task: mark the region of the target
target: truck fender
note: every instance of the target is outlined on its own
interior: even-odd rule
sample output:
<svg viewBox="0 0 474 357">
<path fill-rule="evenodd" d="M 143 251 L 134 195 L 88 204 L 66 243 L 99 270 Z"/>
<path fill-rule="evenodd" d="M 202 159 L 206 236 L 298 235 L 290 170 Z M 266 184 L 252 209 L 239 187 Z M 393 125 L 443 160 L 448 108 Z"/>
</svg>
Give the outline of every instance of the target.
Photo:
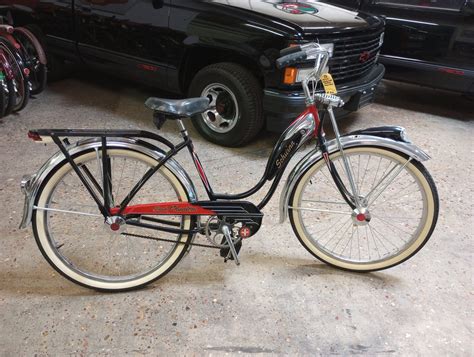
<svg viewBox="0 0 474 357">
<path fill-rule="evenodd" d="M 22 221 L 19 228 L 26 228 L 31 221 L 34 203 L 39 190 L 42 184 L 49 174 L 55 167 L 63 162 L 65 158 L 61 151 L 57 151 L 34 175 L 25 175 L 21 181 L 21 188 L 25 196 Z M 122 138 L 115 138 L 107 142 L 112 146 L 127 149 L 131 149 L 149 156 L 158 161 L 162 159 L 166 156 L 165 152 L 161 149 L 147 142 L 141 140 Z M 189 202 L 194 202 L 198 201 L 197 191 L 192 181 L 186 172 L 177 161 L 171 158 L 163 165 L 172 172 L 183 184 L 187 193 Z M 80 141 L 66 148 L 71 156 L 95 148 L 101 148 L 101 138 L 93 138 Z"/>
<path fill-rule="evenodd" d="M 411 143 L 403 141 L 390 139 L 381 133 L 378 137 L 376 131 L 371 135 L 349 135 L 341 137 L 341 143 L 344 149 L 359 146 L 371 146 L 387 148 L 399 151 L 421 162 L 431 159 L 429 155 L 415 145 Z M 279 208 L 280 218 L 279 222 L 282 223 L 288 218 L 288 206 L 291 193 L 299 179 L 310 166 L 322 159 L 322 152 L 318 149 L 314 149 L 301 159 L 291 172 L 288 177 L 281 194 L 280 199 L 280 204 Z M 338 150 L 336 139 L 326 142 L 330 155 Z"/>
</svg>

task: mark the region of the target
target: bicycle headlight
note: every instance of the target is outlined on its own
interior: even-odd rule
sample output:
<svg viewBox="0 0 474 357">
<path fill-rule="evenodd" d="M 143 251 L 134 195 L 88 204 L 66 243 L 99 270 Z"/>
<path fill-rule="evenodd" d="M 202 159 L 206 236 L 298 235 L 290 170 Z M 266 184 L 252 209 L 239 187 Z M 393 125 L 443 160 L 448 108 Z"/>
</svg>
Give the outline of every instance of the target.
<svg viewBox="0 0 474 357">
<path fill-rule="evenodd" d="M 400 132 L 400 139 L 405 142 L 407 143 L 411 143 L 411 140 L 409 139 L 407 133 L 406 135 L 406 130 L 404 127 Z"/>
</svg>

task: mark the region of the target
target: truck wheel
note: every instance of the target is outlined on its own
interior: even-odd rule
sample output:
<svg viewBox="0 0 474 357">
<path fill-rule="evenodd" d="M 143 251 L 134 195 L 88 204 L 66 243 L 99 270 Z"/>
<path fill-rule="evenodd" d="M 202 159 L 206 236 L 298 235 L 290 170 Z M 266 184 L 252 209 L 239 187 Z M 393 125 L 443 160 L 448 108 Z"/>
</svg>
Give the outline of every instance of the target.
<svg viewBox="0 0 474 357">
<path fill-rule="evenodd" d="M 218 63 L 206 67 L 199 71 L 192 81 L 189 91 L 190 97 L 208 97 L 210 102 L 210 109 L 203 113 L 192 118 L 193 124 L 199 133 L 208 140 L 219 145 L 230 147 L 238 147 L 247 143 L 257 135 L 262 128 L 264 122 L 262 106 L 262 88 L 253 74 L 240 65 L 232 63 Z"/>
</svg>

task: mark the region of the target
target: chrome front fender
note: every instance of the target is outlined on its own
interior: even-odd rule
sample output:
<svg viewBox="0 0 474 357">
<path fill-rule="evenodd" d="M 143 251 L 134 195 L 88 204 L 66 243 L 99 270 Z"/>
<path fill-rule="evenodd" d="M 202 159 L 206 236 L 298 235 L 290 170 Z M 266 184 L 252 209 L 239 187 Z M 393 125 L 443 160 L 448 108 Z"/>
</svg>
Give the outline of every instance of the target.
<svg viewBox="0 0 474 357">
<path fill-rule="evenodd" d="M 345 149 L 357 146 L 377 146 L 397 150 L 411 157 L 420 162 L 425 161 L 430 159 L 429 155 L 415 145 L 407 142 L 398 141 L 386 138 L 368 135 L 351 135 L 341 137 L 341 143 Z M 298 180 L 303 173 L 312 165 L 322 159 L 322 154 L 320 150 L 313 150 L 303 157 L 290 173 L 285 184 L 280 197 L 280 223 L 284 222 L 288 215 L 288 206 L 290 195 Z M 329 154 L 338 150 L 335 138 L 327 143 Z"/>
<path fill-rule="evenodd" d="M 23 215 L 20 228 L 26 228 L 31 221 L 34 203 L 39 190 L 43 182 L 54 167 L 65 160 L 65 156 L 59 151 L 48 160 L 35 174 L 24 176 L 21 182 L 21 188 L 25 196 Z M 164 151 L 153 145 L 148 142 L 133 139 L 115 138 L 107 142 L 109 145 L 120 148 L 131 149 L 149 156 L 158 161 L 165 157 Z M 184 184 L 190 202 L 194 202 L 198 200 L 197 191 L 191 179 L 177 161 L 173 159 L 169 159 L 164 165 Z M 99 138 L 80 140 L 77 143 L 67 147 L 68 152 L 72 156 L 84 151 L 101 147 L 101 139 Z"/>
</svg>

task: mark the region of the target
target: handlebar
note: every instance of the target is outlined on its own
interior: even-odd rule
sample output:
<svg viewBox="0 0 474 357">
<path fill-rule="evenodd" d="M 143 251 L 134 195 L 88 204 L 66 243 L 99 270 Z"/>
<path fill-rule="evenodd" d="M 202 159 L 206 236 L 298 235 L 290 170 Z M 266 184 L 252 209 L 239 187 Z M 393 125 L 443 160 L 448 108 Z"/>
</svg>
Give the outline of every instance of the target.
<svg viewBox="0 0 474 357">
<path fill-rule="evenodd" d="M 276 60 L 276 65 L 278 69 L 281 69 L 288 66 L 296 64 L 303 61 L 311 60 L 315 60 L 314 67 L 313 69 L 302 82 L 302 86 L 308 103 L 312 103 L 315 99 L 324 102 L 328 102 L 324 104 L 335 106 L 340 106 L 342 103 L 332 99 L 335 98 L 319 98 L 315 96 L 315 91 L 316 85 L 328 63 L 329 57 L 329 52 L 318 43 L 312 42 L 313 43 L 308 43 L 283 49 L 280 53 L 281 57 Z M 310 90 L 310 82 L 317 82 L 313 84 Z"/>
</svg>

